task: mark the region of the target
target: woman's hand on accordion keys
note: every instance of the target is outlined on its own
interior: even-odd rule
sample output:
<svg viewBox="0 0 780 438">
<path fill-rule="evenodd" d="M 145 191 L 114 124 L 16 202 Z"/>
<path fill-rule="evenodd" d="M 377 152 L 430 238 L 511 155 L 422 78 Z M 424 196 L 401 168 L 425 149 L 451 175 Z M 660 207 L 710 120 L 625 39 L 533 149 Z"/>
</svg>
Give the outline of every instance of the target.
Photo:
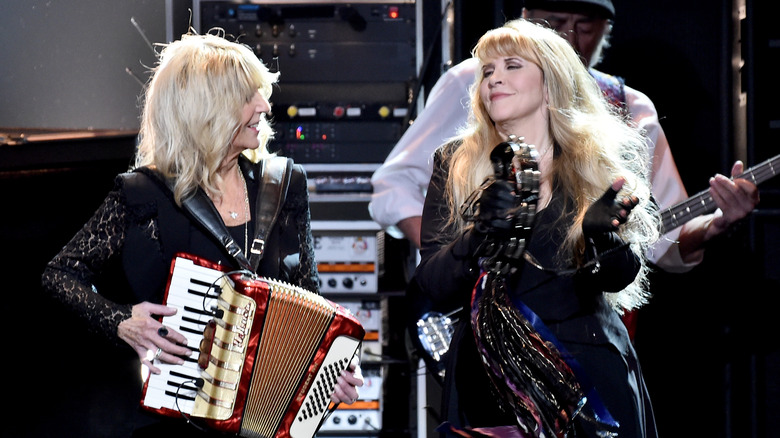
<svg viewBox="0 0 780 438">
<path fill-rule="evenodd" d="M 143 365 L 147 367 L 151 373 L 160 374 L 160 369 L 154 366 L 155 360 L 175 364 L 183 364 L 183 359 L 179 356 L 188 356 L 192 354 L 190 349 L 184 346 L 188 341 L 183 335 L 165 327 L 155 318 L 159 316 L 170 316 L 176 313 L 177 309 L 163 305 L 143 302 L 132 307 L 132 317 L 121 322 L 118 327 L 118 336 L 130 345 L 137 353 Z"/>
<path fill-rule="evenodd" d="M 353 404 L 359 397 L 358 387 L 362 387 L 364 382 L 359 363 L 359 359 L 356 355 L 352 360 L 347 369 L 343 370 L 337 380 L 334 393 L 330 399 L 335 403 Z"/>
</svg>

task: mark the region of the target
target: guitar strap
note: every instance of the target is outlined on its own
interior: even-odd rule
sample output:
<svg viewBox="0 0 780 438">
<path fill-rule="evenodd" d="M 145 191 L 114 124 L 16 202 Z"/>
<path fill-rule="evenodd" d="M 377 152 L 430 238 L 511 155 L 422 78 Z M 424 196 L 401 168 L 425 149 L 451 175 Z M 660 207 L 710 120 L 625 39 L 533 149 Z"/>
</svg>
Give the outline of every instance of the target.
<svg viewBox="0 0 780 438">
<path fill-rule="evenodd" d="M 625 88 L 625 82 L 623 78 L 604 73 L 592 68 L 588 71 L 596 81 L 603 94 L 610 104 L 620 111 L 628 112 Z"/>
</svg>

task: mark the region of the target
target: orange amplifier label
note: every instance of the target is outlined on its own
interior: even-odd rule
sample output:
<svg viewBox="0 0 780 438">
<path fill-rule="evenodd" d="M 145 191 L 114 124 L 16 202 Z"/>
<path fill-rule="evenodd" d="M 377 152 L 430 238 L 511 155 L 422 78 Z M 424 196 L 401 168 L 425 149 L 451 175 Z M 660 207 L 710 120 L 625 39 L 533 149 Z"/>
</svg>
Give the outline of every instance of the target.
<svg viewBox="0 0 780 438">
<path fill-rule="evenodd" d="M 379 339 L 379 332 L 377 331 L 366 331 L 364 336 L 363 339 L 365 341 L 378 341 Z"/>
<path fill-rule="evenodd" d="M 380 406 L 380 400 L 359 400 L 354 403 L 349 405 L 344 404 L 340 404 L 337 409 L 342 410 L 379 410 Z M 333 409 L 334 403 L 332 401 L 328 409 Z"/>
<path fill-rule="evenodd" d="M 371 273 L 375 272 L 375 263 L 318 263 L 318 272 L 344 272 L 367 273 Z"/>
</svg>

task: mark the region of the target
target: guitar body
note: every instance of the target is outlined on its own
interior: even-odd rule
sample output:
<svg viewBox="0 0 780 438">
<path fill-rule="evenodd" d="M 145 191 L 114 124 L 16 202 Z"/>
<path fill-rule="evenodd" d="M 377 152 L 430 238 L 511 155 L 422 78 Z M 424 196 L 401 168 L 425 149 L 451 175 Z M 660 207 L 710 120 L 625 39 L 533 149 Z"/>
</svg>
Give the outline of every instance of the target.
<svg viewBox="0 0 780 438">
<path fill-rule="evenodd" d="M 423 361 L 433 377 L 441 384 L 443 381 L 443 372 L 446 366 L 447 358 L 447 351 L 441 354 L 437 354 L 430 350 L 430 343 L 423 342 L 420 335 L 420 325 L 424 323 L 426 315 L 435 314 L 449 314 L 456 309 L 437 307 L 427 298 L 417 286 L 416 281 L 411 281 L 407 287 L 406 294 L 409 307 L 408 316 L 406 323 L 406 329 L 408 332 L 410 341 L 418 355 Z M 435 329 L 442 331 L 447 329 L 438 325 Z M 456 319 L 455 314 L 450 317 Z"/>
</svg>

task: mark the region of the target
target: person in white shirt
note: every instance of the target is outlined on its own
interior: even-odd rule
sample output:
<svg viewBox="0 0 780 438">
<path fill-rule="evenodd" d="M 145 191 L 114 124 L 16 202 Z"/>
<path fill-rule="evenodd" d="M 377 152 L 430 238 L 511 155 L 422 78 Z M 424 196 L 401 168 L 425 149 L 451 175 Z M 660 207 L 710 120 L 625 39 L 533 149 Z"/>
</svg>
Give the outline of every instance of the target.
<svg viewBox="0 0 780 438">
<path fill-rule="evenodd" d="M 432 171 L 433 151 L 459 133 L 457 129 L 465 124 L 469 109 L 468 89 L 474 80 L 477 61 L 468 59 L 446 71 L 431 90 L 424 109 L 400 139 L 383 164 L 372 176 L 373 193 L 369 208 L 372 218 L 395 238 L 406 238 L 418 248 L 420 244 L 420 224 L 425 194 Z M 665 234 L 648 254 L 651 261 L 666 272 L 686 272 L 701 262 L 704 255 L 704 243 L 727 230 L 733 224 L 748 215 L 759 202 L 758 187 L 745 179 L 731 179 L 718 173 L 710 181 L 710 192 L 718 208 L 715 212 L 700 216 Z M 593 67 L 600 61 L 602 50 L 606 47 L 615 12 L 611 0 L 531 0 L 524 3 L 523 17 L 530 20 L 543 20 L 567 39 L 595 74 Z M 653 102 L 643 92 L 624 86 L 625 101 L 632 120 L 639 128 L 644 129 L 649 140 L 648 152 L 652 157 L 652 193 L 660 208 L 667 208 L 688 198 Z M 736 161 L 730 175 L 735 176 L 743 172 L 743 163 Z"/>
</svg>

